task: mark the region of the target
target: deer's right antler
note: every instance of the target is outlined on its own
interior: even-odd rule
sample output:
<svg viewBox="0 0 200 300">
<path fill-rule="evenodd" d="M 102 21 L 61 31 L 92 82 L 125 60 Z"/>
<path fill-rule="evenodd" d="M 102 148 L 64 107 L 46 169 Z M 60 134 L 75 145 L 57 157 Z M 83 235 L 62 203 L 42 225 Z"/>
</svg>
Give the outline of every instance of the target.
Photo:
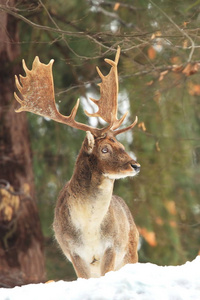
<svg viewBox="0 0 200 300">
<path fill-rule="evenodd" d="M 95 116 L 100 117 L 108 123 L 108 126 L 100 129 L 75 121 L 75 117 L 79 106 L 79 99 L 77 102 L 69 116 L 65 116 L 59 113 L 56 107 L 54 93 L 54 88 L 52 72 L 52 67 L 54 60 L 51 60 L 47 65 L 40 62 L 37 56 L 33 62 L 32 70 L 29 70 L 26 65 L 23 59 L 23 66 L 26 76 L 24 77 L 19 74 L 20 80 L 19 82 L 17 75 L 15 78 L 16 85 L 22 97 L 22 99 L 14 92 L 15 99 L 22 105 L 16 112 L 27 111 L 46 117 L 58 122 L 66 124 L 74 128 L 85 131 L 89 131 L 95 136 L 100 136 L 110 130 L 116 135 L 126 131 L 134 127 L 137 122 L 137 116 L 134 122 L 126 128 L 116 130 L 123 122 L 127 114 L 126 112 L 121 119 L 117 120 L 117 105 L 118 83 L 117 65 L 119 60 L 120 48 L 118 47 L 116 56 L 114 61 L 108 59 L 104 60 L 111 65 L 111 69 L 108 75 L 105 77 L 97 67 L 97 70 L 102 80 L 100 84 L 100 90 L 101 96 L 99 100 L 91 99 L 99 108 L 98 112 L 93 114 L 85 113 L 89 116 Z"/>
</svg>

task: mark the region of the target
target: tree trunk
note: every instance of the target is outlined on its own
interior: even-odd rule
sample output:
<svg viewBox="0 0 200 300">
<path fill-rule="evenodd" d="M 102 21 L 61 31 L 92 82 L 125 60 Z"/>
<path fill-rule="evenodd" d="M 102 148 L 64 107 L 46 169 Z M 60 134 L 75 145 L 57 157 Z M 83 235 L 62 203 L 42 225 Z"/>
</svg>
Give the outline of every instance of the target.
<svg viewBox="0 0 200 300">
<path fill-rule="evenodd" d="M 45 280 L 45 276 L 43 246 L 43 239 L 41 231 L 37 207 L 34 198 L 34 190 L 32 166 L 29 136 L 27 128 L 27 122 L 25 113 L 16 114 L 14 110 L 14 104 L 13 93 L 15 88 L 14 81 L 14 74 L 18 74 L 20 70 L 19 66 L 15 61 L 20 54 L 17 21 L 12 17 L 0 11 L 0 286 L 9 287 L 30 283 L 40 282 Z M 9 6 L 14 6 L 15 1 L 9 1 Z M 6 4 L 7 0 L 0 0 L 0 4 Z"/>
</svg>

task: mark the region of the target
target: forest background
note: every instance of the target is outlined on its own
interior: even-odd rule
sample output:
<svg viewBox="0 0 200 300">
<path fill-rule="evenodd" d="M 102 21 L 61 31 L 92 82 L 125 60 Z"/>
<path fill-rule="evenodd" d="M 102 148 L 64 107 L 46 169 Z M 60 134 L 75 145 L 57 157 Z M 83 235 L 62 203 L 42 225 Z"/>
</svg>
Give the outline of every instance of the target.
<svg viewBox="0 0 200 300">
<path fill-rule="evenodd" d="M 125 1 L 76 0 L 40 1 L 4 1 L 0 0 L 0 13 L 9 16 L 9 27 L 14 21 L 17 32 L 17 40 L 5 34 L 1 40 L 1 45 L 8 43 L 13 47 L 17 46 L 18 52 L 9 64 L 9 68 L 21 65 L 22 57 L 30 69 L 35 56 L 39 56 L 41 62 L 47 63 L 54 58 L 53 72 L 57 105 L 62 114 L 68 116 L 78 97 L 82 101 L 76 120 L 87 123 L 92 122 L 84 114 L 83 109 L 89 106 L 89 97 L 99 98 L 99 89 L 97 85 L 100 81 L 94 66 L 98 65 L 104 74 L 108 74 L 109 66 L 104 62 L 104 58 L 114 58 L 117 46 L 121 46 L 121 55 L 118 68 L 119 74 L 119 110 L 121 116 L 126 110 L 130 111 L 126 126 L 138 115 L 139 121 L 137 127 L 131 132 L 119 136 L 120 140 L 141 165 L 141 173 L 136 177 L 116 181 L 114 192 L 124 198 L 131 210 L 140 233 L 139 261 L 155 263 L 159 265 L 176 265 L 195 258 L 200 250 L 200 92 L 200 1 L 145 0 Z M 31 196 L 36 199 L 45 245 L 45 267 L 48 279 L 59 279 L 70 280 L 76 278 L 71 265 L 67 262 L 54 241 L 52 229 L 52 224 L 55 202 L 60 190 L 72 174 L 75 160 L 81 146 L 85 133 L 32 114 L 27 114 L 32 156 L 35 191 Z M 6 73 L 7 64 L 1 66 L 1 76 Z M 9 249 L 9 237 L 5 247 L 5 238 L 1 249 Z M 1 180 L 8 180 L 2 170 L 0 169 Z M 101 125 L 100 120 L 94 120 L 92 124 Z M 9 103 L 16 101 L 11 94 Z M 3 165 L 7 164 L 1 155 Z M 3 25 L 0 30 L 7 32 Z M 18 68 L 19 73 L 24 74 L 22 70 Z M 14 87 L 14 75 L 11 79 Z M 14 189 L 19 189 L 11 182 Z M 91 106 L 90 111 L 96 110 Z"/>
</svg>

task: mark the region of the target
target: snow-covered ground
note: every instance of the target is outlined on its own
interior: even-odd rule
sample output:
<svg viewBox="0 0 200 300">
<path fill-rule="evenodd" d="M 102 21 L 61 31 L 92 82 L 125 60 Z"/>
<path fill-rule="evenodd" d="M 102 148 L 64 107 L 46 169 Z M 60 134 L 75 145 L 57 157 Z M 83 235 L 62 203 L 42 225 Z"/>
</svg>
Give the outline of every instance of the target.
<svg viewBox="0 0 200 300">
<path fill-rule="evenodd" d="M 169 266 L 163 267 L 148 263 L 144 264 L 140 263 L 133 265 L 127 265 L 117 272 L 111 272 L 98 279 L 88 279 L 90 280 L 81 279 L 71 282 L 67 282 L 61 281 L 44 284 L 32 284 L 20 287 L 16 287 L 11 289 L 0 288 L 0 299 L 3 300 L 57 300 L 114 300 L 170 300 L 200 300 L 200 255 L 193 261 L 180 266 Z"/>
</svg>

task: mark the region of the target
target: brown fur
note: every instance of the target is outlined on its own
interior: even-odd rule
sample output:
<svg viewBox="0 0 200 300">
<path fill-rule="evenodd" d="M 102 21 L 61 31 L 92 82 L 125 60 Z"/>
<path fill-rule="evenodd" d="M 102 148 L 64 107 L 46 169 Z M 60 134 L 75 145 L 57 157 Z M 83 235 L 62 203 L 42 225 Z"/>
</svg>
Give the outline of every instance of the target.
<svg viewBox="0 0 200 300">
<path fill-rule="evenodd" d="M 137 174 L 132 165 L 140 166 L 125 152 L 123 145 L 118 142 L 110 131 L 104 138 L 95 138 L 91 133 L 87 133 L 75 165 L 75 169 L 72 178 L 65 186 L 61 192 L 57 202 L 53 227 L 55 232 L 55 236 L 63 252 L 73 265 L 78 277 L 88 278 L 93 277 L 98 277 L 112 270 L 117 270 L 127 263 L 135 263 L 138 259 L 137 251 L 138 237 L 138 232 L 131 214 L 126 204 L 120 197 L 112 195 L 114 182 L 115 178 L 119 178 L 127 176 L 133 176 Z M 104 154 L 105 148 L 107 152 Z"/>
</svg>

